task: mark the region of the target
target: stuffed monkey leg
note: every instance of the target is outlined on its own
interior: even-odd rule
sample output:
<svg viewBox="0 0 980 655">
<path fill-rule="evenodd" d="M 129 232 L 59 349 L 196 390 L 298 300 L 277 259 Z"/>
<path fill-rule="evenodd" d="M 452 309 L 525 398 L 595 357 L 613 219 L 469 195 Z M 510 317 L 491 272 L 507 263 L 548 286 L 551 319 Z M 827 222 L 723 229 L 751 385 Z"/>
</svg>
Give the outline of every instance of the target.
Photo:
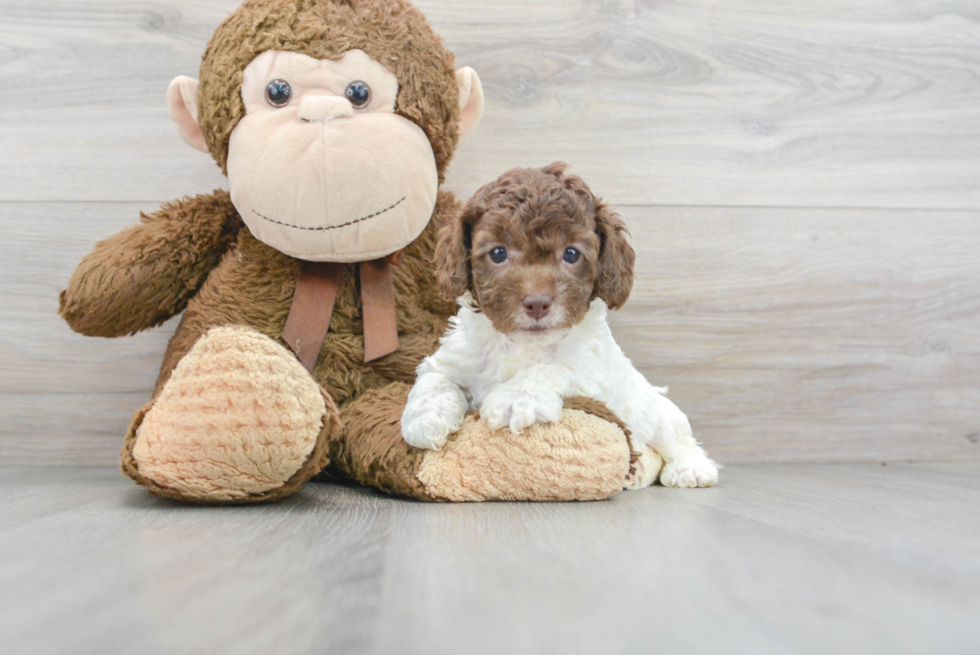
<svg viewBox="0 0 980 655">
<path fill-rule="evenodd" d="M 520 435 L 506 430 L 490 430 L 475 412 L 467 416 L 461 429 L 438 452 L 411 447 L 402 439 L 400 421 L 410 387 L 402 383 L 394 383 L 382 389 L 369 392 L 342 408 L 343 438 L 334 443 L 333 465 L 348 477 L 393 494 L 433 501 L 529 500 L 534 501 L 595 500 L 609 498 L 622 490 L 638 454 L 630 446 L 628 430 L 601 402 L 583 398 L 569 399 L 557 423 L 532 425 Z"/>
</svg>

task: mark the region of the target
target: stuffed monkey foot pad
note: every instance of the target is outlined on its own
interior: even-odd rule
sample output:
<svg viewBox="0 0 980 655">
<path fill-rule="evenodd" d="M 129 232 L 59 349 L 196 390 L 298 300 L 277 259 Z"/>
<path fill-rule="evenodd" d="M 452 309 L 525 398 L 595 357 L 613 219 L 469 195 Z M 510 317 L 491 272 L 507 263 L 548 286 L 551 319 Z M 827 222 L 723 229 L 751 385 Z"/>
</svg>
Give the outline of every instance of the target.
<svg viewBox="0 0 980 655">
<path fill-rule="evenodd" d="M 215 502 L 269 500 L 269 493 L 288 485 L 297 486 L 325 463 L 325 437 L 337 410 L 294 356 L 276 342 L 248 328 L 226 327 L 212 329 L 185 355 L 135 430 L 131 451 L 137 479 L 158 493 L 182 499 Z M 294 478 L 303 468 L 312 469 L 301 481 Z"/>
<path fill-rule="evenodd" d="M 506 429 L 492 430 L 475 413 L 468 416 L 461 431 L 441 450 L 425 452 L 417 476 L 430 495 L 452 501 L 519 500 L 544 501 L 597 500 L 608 498 L 620 492 L 630 471 L 631 451 L 627 437 L 619 426 L 586 411 L 566 408 L 557 423 L 532 425 L 519 435 Z"/>
</svg>

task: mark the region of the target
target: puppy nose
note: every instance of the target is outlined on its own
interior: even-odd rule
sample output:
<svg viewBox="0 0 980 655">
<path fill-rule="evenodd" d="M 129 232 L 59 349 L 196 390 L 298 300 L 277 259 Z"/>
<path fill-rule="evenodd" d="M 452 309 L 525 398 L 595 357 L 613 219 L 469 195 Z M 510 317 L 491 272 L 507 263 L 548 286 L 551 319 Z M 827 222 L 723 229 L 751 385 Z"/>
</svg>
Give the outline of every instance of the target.
<svg viewBox="0 0 980 655">
<path fill-rule="evenodd" d="M 522 302 L 526 312 L 529 316 L 535 319 L 540 319 L 547 315 L 553 302 L 553 297 L 546 295 L 531 295 L 524 298 Z"/>
<path fill-rule="evenodd" d="M 298 112 L 298 117 L 303 120 L 311 122 L 320 121 L 328 121 L 336 118 L 349 117 L 353 115 L 353 106 L 346 98 L 324 95 L 310 95 L 302 98 Z"/>
</svg>

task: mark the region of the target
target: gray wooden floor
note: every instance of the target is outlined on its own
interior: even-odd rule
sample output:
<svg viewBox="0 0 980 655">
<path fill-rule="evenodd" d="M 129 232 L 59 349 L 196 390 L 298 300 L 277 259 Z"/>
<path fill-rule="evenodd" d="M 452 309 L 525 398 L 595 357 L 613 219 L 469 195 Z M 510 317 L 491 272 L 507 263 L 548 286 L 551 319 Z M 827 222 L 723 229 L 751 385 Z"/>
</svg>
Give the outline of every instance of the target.
<svg viewBox="0 0 980 655">
<path fill-rule="evenodd" d="M 105 468 L 11 467 L 0 469 L 0 652 L 7 654 L 90 653 L 468 653 L 980 653 L 980 463 L 883 465 L 857 464 L 730 466 L 720 487 L 704 490 L 669 490 L 658 486 L 599 503 L 434 505 L 390 499 L 361 488 L 314 483 L 281 505 L 246 508 L 192 508 L 157 499 Z"/>
</svg>

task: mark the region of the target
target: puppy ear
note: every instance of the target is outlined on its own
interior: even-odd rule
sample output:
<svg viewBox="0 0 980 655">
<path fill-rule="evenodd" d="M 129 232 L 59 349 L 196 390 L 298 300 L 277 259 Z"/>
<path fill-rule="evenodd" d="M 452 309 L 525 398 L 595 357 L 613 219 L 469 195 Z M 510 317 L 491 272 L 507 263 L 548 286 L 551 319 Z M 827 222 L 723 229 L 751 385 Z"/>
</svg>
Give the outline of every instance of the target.
<svg viewBox="0 0 980 655">
<path fill-rule="evenodd" d="M 593 194 L 586 183 L 577 175 L 566 175 L 567 164 L 563 162 L 554 162 L 541 171 L 555 176 L 567 190 L 577 195 L 588 211 L 594 207 L 596 230 L 600 238 L 600 250 L 594 295 L 602 298 L 610 309 L 618 309 L 627 301 L 633 285 L 635 254 L 628 240 L 629 232 L 619 215 Z"/>
<path fill-rule="evenodd" d="M 436 279 L 439 290 L 446 297 L 456 298 L 464 294 L 471 286 L 470 238 L 472 224 L 478 221 L 484 210 L 483 206 L 474 196 L 460 210 L 452 214 L 440 228 L 435 249 Z"/>
<path fill-rule="evenodd" d="M 568 167 L 568 164 L 562 161 L 556 161 L 540 169 L 542 173 L 553 176 L 561 180 Z"/>
<path fill-rule="evenodd" d="M 634 274 L 635 253 L 628 240 L 629 232 L 625 225 L 618 215 L 606 205 L 597 199 L 595 221 L 601 244 L 598 265 L 598 273 L 595 286 L 595 295 L 603 299 L 611 310 L 619 309 L 627 300 L 633 286 Z"/>
</svg>

